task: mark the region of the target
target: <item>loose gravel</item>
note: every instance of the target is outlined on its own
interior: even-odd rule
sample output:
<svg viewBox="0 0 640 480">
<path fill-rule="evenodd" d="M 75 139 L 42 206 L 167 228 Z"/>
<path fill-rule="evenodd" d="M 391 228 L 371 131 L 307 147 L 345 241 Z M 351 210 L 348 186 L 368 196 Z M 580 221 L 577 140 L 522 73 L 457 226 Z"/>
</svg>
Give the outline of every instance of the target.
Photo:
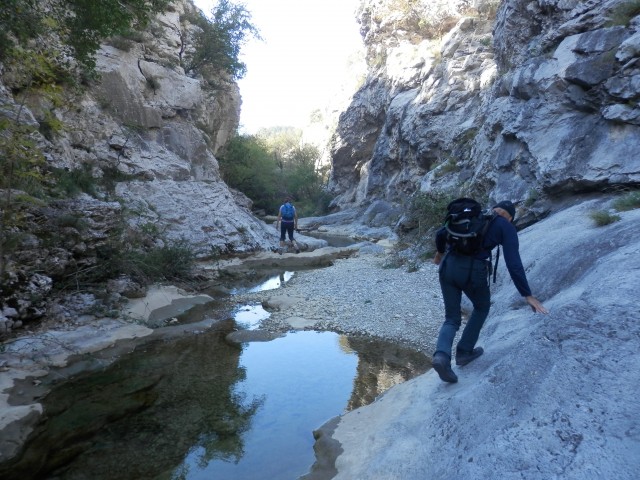
<svg viewBox="0 0 640 480">
<path fill-rule="evenodd" d="M 262 322 L 261 328 L 271 331 L 283 331 L 292 330 L 288 318 L 301 317 L 313 324 L 312 330 L 327 330 L 345 334 L 370 336 L 395 342 L 431 355 L 443 317 L 443 305 L 437 277 L 437 266 L 425 263 L 418 271 L 409 272 L 404 268 L 385 268 L 385 256 L 381 254 L 359 254 L 354 257 L 338 260 L 332 266 L 320 269 L 296 272 L 292 278 L 281 287 L 275 290 L 238 295 L 235 300 L 241 304 L 262 304 L 271 313 L 270 317 Z M 269 304 L 281 304 L 280 309 L 270 309 Z M 275 297 L 285 301 L 274 302 Z"/>
</svg>

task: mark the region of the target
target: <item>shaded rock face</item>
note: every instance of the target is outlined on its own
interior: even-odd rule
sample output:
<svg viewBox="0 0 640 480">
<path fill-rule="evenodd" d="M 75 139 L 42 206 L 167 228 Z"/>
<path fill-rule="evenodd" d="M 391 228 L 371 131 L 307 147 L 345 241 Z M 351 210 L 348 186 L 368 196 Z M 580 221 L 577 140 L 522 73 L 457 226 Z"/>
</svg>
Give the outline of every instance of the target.
<svg viewBox="0 0 640 480">
<path fill-rule="evenodd" d="M 453 3 L 447 9 L 436 2 L 421 7 L 428 25 L 432 19 L 443 18 L 442 23 L 412 31 L 394 29 L 389 16 L 375 14 L 392 3 L 363 1 L 360 14 L 363 35 L 368 48 L 369 78 L 342 116 L 331 146 L 333 158 L 330 186 L 337 195 L 334 205 L 342 208 L 369 203 L 379 198 L 401 204 L 404 197 L 417 191 L 443 190 L 525 202 L 537 216 L 545 211 L 548 199 L 580 192 L 605 190 L 611 186 L 638 185 L 640 168 L 635 150 L 639 129 L 639 20 L 630 18 L 628 25 L 618 24 L 621 1 L 545 1 L 509 0 L 500 3 L 488 1 Z M 448 29 L 440 40 L 434 33 L 435 25 Z"/>
<path fill-rule="evenodd" d="M 54 317 L 59 306 L 52 305 L 50 295 L 55 284 L 68 286 L 79 281 L 83 274 L 96 268 L 99 250 L 106 247 L 113 235 L 120 229 L 122 206 L 117 202 L 99 201 L 84 194 L 76 198 L 67 200 L 58 200 L 37 208 L 19 210 L 16 214 L 24 217 L 29 232 L 22 235 L 21 240 L 5 265 L 6 269 L 0 289 L 0 334 L 8 333 L 13 329 L 23 326 L 24 322 L 48 315 Z M 77 307 L 76 312 L 95 309 L 93 301 L 88 301 Z"/>
</svg>

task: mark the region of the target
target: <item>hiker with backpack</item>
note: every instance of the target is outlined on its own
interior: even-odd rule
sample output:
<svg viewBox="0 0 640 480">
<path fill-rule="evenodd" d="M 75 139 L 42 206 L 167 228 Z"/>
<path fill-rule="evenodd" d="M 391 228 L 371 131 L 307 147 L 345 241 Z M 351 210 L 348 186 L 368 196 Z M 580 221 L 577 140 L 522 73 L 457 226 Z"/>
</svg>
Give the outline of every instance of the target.
<svg viewBox="0 0 640 480">
<path fill-rule="evenodd" d="M 463 292 L 472 303 L 473 309 L 456 347 L 456 366 L 464 366 L 482 355 L 484 349 L 475 345 L 490 309 L 490 296 L 489 279 L 491 275 L 491 250 L 498 246 L 496 267 L 502 245 L 506 265 L 514 285 L 534 312 L 546 314 L 547 310 L 539 300 L 532 295 L 520 257 L 518 236 L 514 225 L 515 207 L 511 201 L 503 201 L 494 206 L 489 214 L 482 213 L 480 204 L 473 199 L 461 198 L 450 203 L 447 208 L 448 212 L 444 226 L 437 231 L 435 240 L 437 251 L 433 262 L 439 266 L 439 277 L 445 308 L 445 320 L 440 330 L 432 363 L 441 380 L 455 384 L 458 379 L 451 367 L 452 348 L 454 339 L 461 325 L 461 300 Z"/>
<path fill-rule="evenodd" d="M 284 204 L 280 206 L 276 224 L 276 229 L 280 228 L 280 244 L 278 253 L 282 254 L 285 244 L 285 238 L 287 234 L 291 243 L 294 247 L 296 253 L 301 253 L 298 245 L 294 239 L 294 229 L 298 229 L 298 218 L 296 210 L 291 201 L 291 197 L 286 197 Z"/>
</svg>

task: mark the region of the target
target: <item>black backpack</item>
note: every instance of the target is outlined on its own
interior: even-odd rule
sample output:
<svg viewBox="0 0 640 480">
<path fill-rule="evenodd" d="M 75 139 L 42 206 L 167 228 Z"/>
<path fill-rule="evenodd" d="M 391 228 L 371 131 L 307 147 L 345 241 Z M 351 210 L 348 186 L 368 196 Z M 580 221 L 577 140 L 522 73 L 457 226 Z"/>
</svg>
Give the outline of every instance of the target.
<svg viewBox="0 0 640 480">
<path fill-rule="evenodd" d="M 444 221 L 444 227 L 447 233 L 447 243 L 451 245 L 452 251 L 462 255 L 472 256 L 478 253 L 482 250 L 482 242 L 491 221 L 496 215 L 483 213 L 481 205 L 475 200 L 468 198 L 460 198 L 451 202 L 447 207 L 447 214 Z"/>
</svg>

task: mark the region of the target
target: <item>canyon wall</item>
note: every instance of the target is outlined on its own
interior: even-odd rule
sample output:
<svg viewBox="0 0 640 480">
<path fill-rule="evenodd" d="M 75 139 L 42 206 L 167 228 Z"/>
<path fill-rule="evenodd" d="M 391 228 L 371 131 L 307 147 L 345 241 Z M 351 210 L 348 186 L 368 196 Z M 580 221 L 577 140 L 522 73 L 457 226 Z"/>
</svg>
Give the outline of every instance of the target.
<svg viewBox="0 0 640 480">
<path fill-rule="evenodd" d="M 557 201 L 576 194 L 637 187 L 640 179 L 640 160 L 635 153 L 640 132 L 639 84 L 640 20 L 627 0 L 506 0 L 403 2 L 364 0 L 358 14 L 366 46 L 369 69 L 367 80 L 354 96 L 348 109 L 342 114 L 331 147 L 333 161 L 330 186 L 336 197 L 333 204 L 339 210 L 383 201 L 401 206 L 416 191 L 441 191 L 476 196 L 488 202 L 507 198 L 520 204 L 520 214 L 532 221 L 546 215 Z"/>
</svg>

